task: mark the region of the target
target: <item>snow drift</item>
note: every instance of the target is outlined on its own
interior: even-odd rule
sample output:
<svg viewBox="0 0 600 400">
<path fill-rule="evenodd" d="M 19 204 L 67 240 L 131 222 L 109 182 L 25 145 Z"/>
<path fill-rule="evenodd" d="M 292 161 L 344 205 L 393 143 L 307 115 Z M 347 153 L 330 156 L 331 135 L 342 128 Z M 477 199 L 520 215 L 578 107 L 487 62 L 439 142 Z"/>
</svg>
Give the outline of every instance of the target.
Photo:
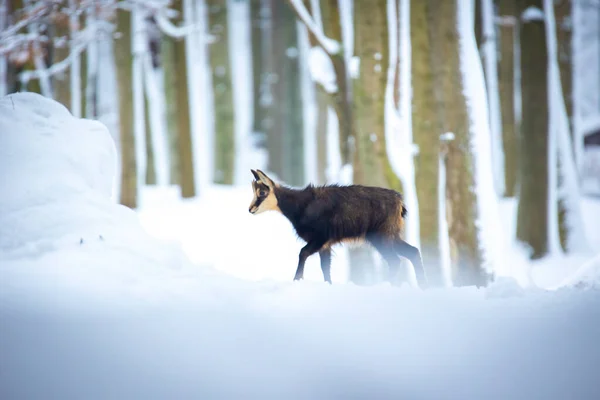
<svg viewBox="0 0 600 400">
<path fill-rule="evenodd" d="M 113 183 L 116 176 L 116 154 L 115 145 L 105 126 L 95 121 L 74 118 L 65 107 L 54 101 L 32 93 L 17 93 L 0 98 L 0 270 L 3 280 L 12 282 L 2 289 L 16 289 L 17 282 L 27 285 L 39 285 L 38 289 L 61 291 L 57 288 L 65 284 L 75 289 L 74 281 L 83 280 L 89 283 L 85 290 L 96 287 L 92 283 L 97 279 L 103 279 L 126 286 L 124 277 L 136 270 L 141 273 L 181 267 L 187 263 L 182 253 L 172 244 L 160 243 L 143 230 L 134 211 L 115 203 L 111 198 Z M 9 268 L 11 260 L 24 268 Z"/>
<path fill-rule="evenodd" d="M 136 214 L 110 200 L 115 160 L 114 145 L 102 124 L 73 118 L 57 103 L 32 94 L 14 94 L 0 100 L 0 398 L 121 399 L 253 398 L 268 399 L 344 398 L 411 399 L 600 399 L 597 377 L 600 291 L 565 288 L 554 291 L 523 289 L 507 278 L 482 291 L 474 288 L 422 290 L 377 285 L 367 287 L 306 281 L 302 282 L 246 281 L 188 264 L 178 248 L 152 238 L 140 226 Z M 238 262 L 248 269 L 262 268 L 262 258 L 255 255 L 270 238 L 264 237 L 247 248 L 221 239 L 207 223 L 203 230 L 211 233 L 196 246 L 218 248 L 221 254 L 242 253 Z M 227 216 L 228 203 L 214 201 L 212 208 Z M 267 223 L 267 219 L 256 219 L 244 229 Z M 233 191 L 242 211 L 247 201 Z M 290 226 L 282 225 L 269 234 L 279 235 Z M 187 207 L 201 207 L 203 203 L 189 202 Z M 270 254 L 279 263 L 276 247 Z M 251 243 L 253 238 L 247 231 L 244 238 Z"/>
</svg>

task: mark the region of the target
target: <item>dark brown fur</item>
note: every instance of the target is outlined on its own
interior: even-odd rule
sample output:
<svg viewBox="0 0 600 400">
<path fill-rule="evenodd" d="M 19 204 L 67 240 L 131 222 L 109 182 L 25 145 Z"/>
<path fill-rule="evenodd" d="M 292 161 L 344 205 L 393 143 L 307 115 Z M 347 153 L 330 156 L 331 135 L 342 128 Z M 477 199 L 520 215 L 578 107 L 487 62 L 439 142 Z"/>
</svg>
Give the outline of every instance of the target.
<svg viewBox="0 0 600 400">
<path fill-rule="evenodd" d="M 400 193 L 389 189 L 356 185 L 346 186 L 332 185 L 317 187 L 310 185 L 303 189 L 294 189 L 277 185 L 261 171 L 251 170 L 256 180 L 252 183 L 256 194 L 249 211 L 254 214 L 260 204 L 271 195 L 271 208 L 280 211 L 292 224 L 298 236 L 307 242 L 300 252 L 295 280 L 302 279 L 305 261 L 311 255 L 319 251 L 325 281 L 331 282 L 330 273 L 331 252 L 330 247 L 334 244 L 351 240 L 366 240 L 376 248 L 388 263 L 392 273 L 397 271 L 400 255 L 408 258 L 413 264 L 419 284 L 423 287 L 426 281 L 419 250 L 402 240 L 402 234 L 407 211 Z"/>
</svg>

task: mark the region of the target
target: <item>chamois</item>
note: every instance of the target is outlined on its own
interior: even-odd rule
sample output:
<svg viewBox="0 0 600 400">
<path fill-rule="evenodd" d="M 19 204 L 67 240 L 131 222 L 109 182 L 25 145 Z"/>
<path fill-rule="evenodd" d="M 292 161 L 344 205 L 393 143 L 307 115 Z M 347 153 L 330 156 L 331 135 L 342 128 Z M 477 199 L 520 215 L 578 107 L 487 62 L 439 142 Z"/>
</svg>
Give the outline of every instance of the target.
<svg viewBox="0 0 600 400">
<path fill-rule="evenodd" d="M 390 266 L 390 277 L 398 270 L 401 255 L 406 258 L 413 264 L 419 286 L 424 287 L 427 283 L 419 250 L 404 241 L 401 236 L 407 211 L 400 193 L 389 189 L 357 185 L 346 186 L 330 185 L 317 187 L 310 185 L 303 189 L 293 189 L 276 183 L 260 170 L 251 170 L 255 179 L 252 183 L 254 196 L 249 208 L 250 214 L 258 214 L 271 210 L 279 211 L 291 222 L 298 236 L 307 242 L 300 252 L 298 264 L 294 280 L 303 279 L 305 260 L 317 251 L 320 255 L 321 267 L 326 282 L 331 283 L 330 269 L 331 259 L 331 247 L 337 243 L 356 240 L 364 240 L 372 244 Z"/>
</svg>

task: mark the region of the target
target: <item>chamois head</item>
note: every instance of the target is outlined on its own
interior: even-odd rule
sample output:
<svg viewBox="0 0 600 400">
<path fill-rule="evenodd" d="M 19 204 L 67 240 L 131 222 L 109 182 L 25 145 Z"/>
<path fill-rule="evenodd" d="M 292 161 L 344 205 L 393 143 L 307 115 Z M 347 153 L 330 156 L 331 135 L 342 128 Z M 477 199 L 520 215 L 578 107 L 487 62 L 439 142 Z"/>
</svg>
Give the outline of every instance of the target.
<svg viewBox="0 0 600 400">
<path fill-rule="evenodd" d="M 252 183 L 252 185 L 254 196 L 249 208 L 249 212 L 252 214 L 259 214 L 265 211 L 274 210 L 279 210 L 277 199 L 274 192 L 275 187 L 277 186 L 274 181 L 269 178 L 265 173 L 259 170 L 251 170 L 252 173 L 255 179 Z"/>
</svg>

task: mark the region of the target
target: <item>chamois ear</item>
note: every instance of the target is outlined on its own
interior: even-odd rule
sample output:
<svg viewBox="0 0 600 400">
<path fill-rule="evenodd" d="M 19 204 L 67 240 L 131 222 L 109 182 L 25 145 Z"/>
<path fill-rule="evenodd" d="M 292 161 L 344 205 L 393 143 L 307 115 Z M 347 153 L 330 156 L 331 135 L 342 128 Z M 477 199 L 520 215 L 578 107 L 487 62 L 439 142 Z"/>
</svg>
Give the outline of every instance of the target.
<svg viewBox="0 0 600 400">
<path fill-rule="evenodd" d="M 260 181 L 260 177 L 257 173 L 256 171 L 251 169 L 251 171 L 256 181 Z"/>
<path fill-rule="evenodd" d="M 260 170 L 257 170 L 258 175 L 260 179 L 259 180 L 270 188 L 272 189 L 273 188 L 276 186 L 275 182 L 268 177 L 265 173 Z"/>
</svg>

